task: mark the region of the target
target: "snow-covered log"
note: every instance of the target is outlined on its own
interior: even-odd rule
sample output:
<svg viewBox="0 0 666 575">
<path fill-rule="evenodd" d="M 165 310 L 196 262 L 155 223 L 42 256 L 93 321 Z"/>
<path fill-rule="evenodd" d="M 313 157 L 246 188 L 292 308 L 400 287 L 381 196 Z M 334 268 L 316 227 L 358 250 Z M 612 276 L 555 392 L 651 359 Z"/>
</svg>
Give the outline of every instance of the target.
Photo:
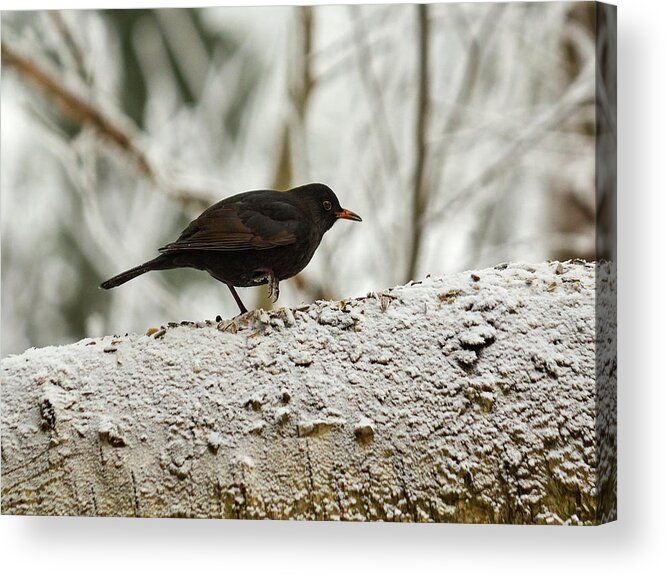
<svg viewBox="0 0 666 575">
<path fill-rule="evenodd" d="M 353 300 L 317 302 L 308 306 L 251 312 L 233 322 L 173 323 L 145 334 L 86 339 L 72 345 L 30 350 L 2 361 L 2 513 L 32 514 L 538 523 L 595 523 L 615 517 L 615 392 L 599 398 L 598 377 L 615 380 L 615 358 L 595 359 L 595 284 L 600 284 L 594 265 L 579 261 L 531 265 L 515 264 L 425 280 Z M 613 316 L 605 329 L 615 330 Z"/>
</svg>

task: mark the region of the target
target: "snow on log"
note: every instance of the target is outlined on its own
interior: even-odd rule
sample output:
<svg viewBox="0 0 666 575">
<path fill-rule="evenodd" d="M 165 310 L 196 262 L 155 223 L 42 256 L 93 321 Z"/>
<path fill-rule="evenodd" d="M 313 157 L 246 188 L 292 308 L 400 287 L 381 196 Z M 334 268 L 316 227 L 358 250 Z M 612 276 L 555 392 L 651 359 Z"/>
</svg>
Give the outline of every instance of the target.
<svg viewBox="0 0 666 575">
<path fill-rule="evenodd" d="M 87 339 L 71 345 L 30 350 L 2 361 L 2 513 L 15 514 L 534 523 L 599 523 L 603 487 L 599 485 L 598 437 L 614 437 L 614 427 L 599 431 L 595 366 L 595 264 L 578 261 L 532 265 L 518 264 L 424 280 L 352 300 L 320 301 L 308 306 L 251 312 L 233 322 L 174 323 L 146 334 Z M 606 448 L 606 457 L 615 458 L 614 448 Z"/>
</svg>

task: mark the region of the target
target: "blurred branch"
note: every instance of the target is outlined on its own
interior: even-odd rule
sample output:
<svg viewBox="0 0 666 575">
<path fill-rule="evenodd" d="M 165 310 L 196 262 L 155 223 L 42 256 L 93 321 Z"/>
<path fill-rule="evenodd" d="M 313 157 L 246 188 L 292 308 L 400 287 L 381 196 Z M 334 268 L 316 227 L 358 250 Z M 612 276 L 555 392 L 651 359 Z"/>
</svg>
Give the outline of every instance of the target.
<svg viewBox="0 0 666 575">
<path fill-rule="evenodd" d="M 288 116 L 281 133 L 277 164 L 273 180 L 273 189 L 284 190 L 294 187 L 294 175 L 307 170 L 298 170 L 296 163 L 297 156 L 303 162 L 307 162 L 306 150 L 301 154 L 295 153 L 298 139 L 302 142 L 310 97 L 315 85 L 312 69 L 313 25 L 313 6 L 300 6 L 295 8 L 297 12 L 298 51 L 293 60 L 299 68 L 288 76 L 287 89 L 292 113 Z M 327 294 L 323 287 L 318 285 L 305 273 L 302 273 L 291 279 L 291 283 L 300 291 L 315 297 L 315 299 L 323 299 Z M 262 288 L 259 293 L 257 307 L 268 309 L 273 308 L 273 301 L 268 297 L 266 288 Z"/>
<path fill-rule="evenodd" d="M 354 40 L 354 29 L 350 30 L 346 28 L 342 28 L 342 33 L 336 38 L 332 40 L 326 45 L 311 53 L 310 58 L 317 60 L 325 60 L 328 58 L 339 58 L 342 54 L 342 58 L 345 59 L 349 56 L 350 47 Z M 362 23 L 364 27 L 370 31 L 371 35 L 376 33 L 386 21 L 392 17 L 395 7 L 388 4 L 384 5 L 379 4 L 373 6 L 371 10 L 363 14 L 356 10 L 355 17 L 356 21 Z M 367 41 L 374 42 L 370 38 L 366 38 Z"/>
<path fill-rule="evenodd" d="M 176 189 L 166 183 L 166 178 L 162 177 L 137 142 L 139 135 L 127 118 L 111 118 L 89 102 L 85 101 L 70 88 L 64 85 L 50 73 L 28 57 L 19 53 L 3 41 L 1 45 L 2 63 L 15 70 L 20 76 L 34 85 L 57 106 L 61 113 L 79 125 L 91 127 L 106 140 L 129 157 L 142 174 L 170 197 L 187 206 L 194 205 L 200 208 L 207 207 L 209 203 L 202 194 L 196 194 L 189 190 Z"/>
<path fill-rule="evenodd" d="M 503 7 L 500 3 L 490 6 L 476 35 L 470 37 L 469 41 L 465 47 L 466 60 L 453 104 L 440 133 L 454 135 L 463 123 L 465 107 L 470 103 L 478 81 L 482 58 L 482 46 L 479 38 L 487 45 L 493 32 L 496 28 L 497 21 Z M 441 141 L 434 153 L 432 181 L 433 189 L 438 190 L 443 180 L 451 139 L 445 136 Z M 453 13 L 458 19 L 455 29 L 460 31 L 461 35 L 463 30 L 470 32 L 470 26 L 461 7 L 453 4 L 451 8 Z"/>
<path fill-rule="evenodd" d="M 514 168 L 507 170 L 507 177 L 503 178 L 498 184 L 499 190 L 493 200 L 483 203 L 476 212 L 475 216 L 472 221 L 468 242 L 469 246 L 465 251 L 465 265 L 460 269 L 471 269 L 477 261 L 478 262 L 485 246 L 489 243 L 497 245 L 498 241 L 495 235 L 497 223 L 494 220 L 502 217 L 503 200 L 509 195 L 510 191 L 515 184 L 516 174 Z"/>
<path fill-rule="evenodd" d="M 408 268 L 405 282 L 414 279 L 417 273 L 423 232 L 422 217 L 427 208 L 428 201 L 425 180 L 425 170 L 427 150 L 426 137 L 426 129 L 429 113 L 429 40 L 428 5 L 419 3 L 416 7 L 417 13 L 417 35 L 418 43 L 417 68 L 418 82 L 415 140 L 416 155 L 413 179 L 412 204 L 412 230 L 411 247 L 408 262 Z"/>
<path fill-rule="evenodd" d="M 72 91 L 63 85 L 46 71 L 27 57 L 19 54 L 3 42 L 1 44 L 2 60 L 4 64 L 12 68 L 24 78 L 30 81 L 55 103 L 62 113 L 72 120 L 82 125 L 89 125 L 119 148 L 132 157 L 136 165 L 145 175 L 151 179 L 155 177 L 153 169 L 144 154 L 134 142 L 134 138 L 127 128 L 121 128 L 109 118 L 90 104 L 84 101 Z"/>
<path fill-rule="evenodd" d="M 359 6 L 349 5 L 348 8 L 353 20 L 353 36 L 357 51 L 357 63 L 359 67 L 361 79 L 367 91 L 374 100 L 374 105 L 370 105 L 372 115 L 379 136 L 379 145 L 387 172 L 396 171 L 400 167 L 398 151 L 392 135 L 381 86 L 372 68 L 373 55 L 370 47 L 366 40 L 367 34 Z"/>
<path fill-rule="evenodd" d="M 302 75 L 299 92 L 296 100 L 299 117 L 304 120 L 310 94 L 314 86 L 314 82 L 311 67 L 311 61 L 310 56 L 313 46 L 313 11 L 312 6 L 301 6 L 299 12 L 301 22 L 302 38 L 302 57 L 303 61 L 302 66 Z"/>
<path fill-rule="evenodd" d="M 80 78 L 85 78 L 87 75 L 84 56 L 78 44 L 73 35 L 69 26 L 63 17 L 62 12 L 58 10 L 51 10 L 46 13 L 52 21 L 64 43 L 73 62 L 77 73 Z"/>
<path fill-rule="evenodd" d="M 356 33 L 353 27 L 349 29 L 345 28 L 340 36 L 319 49 L 311 53 L 310 58 L 313 62 L 312 67 L 321 69 L 317 75 L 318 84 L 326 83 L 336 78 L 341 74 L 347 74 L 350 67 L 357 58 L 354 42 Z M 372 10 L 364 13 L 357 12 L 355 16 L 356 22 L 362 22 L 363 26 L 367 33 L 364 38 L 365 43 L 372 52 L 380 52 L 388 51 L 395 47 L 394 37 L 382 28 L 386 21 L 390 19 L 395 7 L 390 5 L 373 5 Z"/>
<path fill-rule="evenodd" d="M 195 13 L 191 8 L 177 10 L 169 9 L 157 10 L 153 12 L 159 25 L 161 35 L 179 73 L 182 78 L 183 85 L 188 101 L 199 101 L 203 90 L 210 65 L 210 57 L 203 41 L 196 29 L 193 19 Z"/>
<path fill-rule="evenodd" d="M 300 64 L 299 70 L 295 73 L 289 74 L 287 85 L 287 90 L 291 107 L 294 114 L 289 116 L 285 122 L 280 138 L 279 151 L 277 155 L 278 160 L 273 179 L 273 188 L 280 190 L 292 187 L 295 169 L 295 160 L 293 151 L 296 130 L 303 130 L 310 96 L 314 86 L 314 81 L 311 69 L 311 61 L 309 57 L 313 43 L 313 12 L 311 6 L 302 6 L 296 8 L 298 12 L 298 36 L 300 43 L 300 51 L 293 60 Z"/>
<path fill-rule="evenodd" d="M 58 133 L 52 126 L 36 124 L 40 137 L 47 142 L 50 152 L 56 157 L 72 184 L 71 189 L 75 191 L 81 201 L 82 218 L 61 218 L 62 225 L 67 228 L 71 237 L 76 239 L 82 255 L 100 277 L 108 276 L 109 264 L 119 268 L 126 267 L 131 259 L 136 257 L 136 247 L 127 239 L 141 227 L 128 225 L 128 232 L 119 235 L 112 233 L 99 201 L 99 194 L 95 193 L 100 187 L 96 180 L 98 176 L 93 164 L 94 156 L 88 152 L 94 150 L 89 141 L 94 136 L 91 130 L 84 130 L 72 141 L 67 141 L 64 133 Z M 142 284 L 153 300 L 175 316 L 183 316 L 185 310 L 167 286 L 159 277 L 148 274 Z"/>
<path fill-rule="evenodd" d="M 91 152 L 93 148 L 85 144 L 85 132 L 83 138 L 79 138 L 71 149 L 72 159 L 64 164 L 81 199 L 83 208 L 83 222 L 89 236 L 97 248 L 96 253 L 85 250 L 92 265 L 97 268 L 100 276 L 108 275 L 108 270 L 98 264 L 100 252 L 109 261 L 120 268 L 126 264 L 125 257 L 119 257 L 118 246 L 122 246 L 124 254 L 133 254 L 133 250 L 128 246 L 124 236 L 119 238 L 110 230 L 95 190 L 99 189 L 97 183 L 96 154 Z M 151 275 L 143 283 L 143 289 L 164 309 L 169 311 L 175 317 L 183 317 L 185 310 L 178 298 L 166 287 L 162 280 Z M 79 222 L 68 222 L 74 235 L 81 232 Z M 81 245 L 87 245 L 86 237 Z"/>
<path fill-rule="evenodd" d="M 577 79 L 571 83 L 567 91 L 555 105 L 545 111 L 526 126 L 524 131 L 512 144 L 508 146 L 501 155 L 491 162 L 471 181 L 464 185 L 441 206 L 429 212 L 422 220 L 423 225 L 429 224 L 451 213 L 461 205 L 469 201 L 486 186 L 505 171 L 508 166 L 515 164 L 517 157 L 527 152 L 549 133 L 554 127 L 559 125 L 569 117 L 576 109 L 587 101 L 594 101 L 594 77 L 586 66 L 580 73 Z"/>
</svg>

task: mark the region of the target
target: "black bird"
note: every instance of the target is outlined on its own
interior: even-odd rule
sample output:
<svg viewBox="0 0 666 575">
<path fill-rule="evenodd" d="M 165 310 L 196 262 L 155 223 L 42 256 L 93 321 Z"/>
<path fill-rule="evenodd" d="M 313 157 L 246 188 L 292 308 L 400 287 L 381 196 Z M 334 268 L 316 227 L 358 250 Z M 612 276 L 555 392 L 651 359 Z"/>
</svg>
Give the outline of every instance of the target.
<svg viewBox="0 0 666 575">
<path fill-rule="evenodd" d="M 279 282 L 298 274 L 309 263 L 323 236 L 338 219 L 362 221 L 358 215 L 341 207 L 338 198 L 328 186 L 313 182 L 284 192 L 269 190 L 250 191 L 229 197 L 208 208 L 185 229 L 177 240 L 159 249 L 161 254 L 154 259 L 120 274 L 102 283 L 100 287 L 106 289 L 113 288 L 149 271 L 189 267 L 205 271 L 228 286 L 242 314 L 247 311 L 234 287 L 250 287 L 268 283 L 269 295 L 275 302 L 279 296 Z"/>
</svg>

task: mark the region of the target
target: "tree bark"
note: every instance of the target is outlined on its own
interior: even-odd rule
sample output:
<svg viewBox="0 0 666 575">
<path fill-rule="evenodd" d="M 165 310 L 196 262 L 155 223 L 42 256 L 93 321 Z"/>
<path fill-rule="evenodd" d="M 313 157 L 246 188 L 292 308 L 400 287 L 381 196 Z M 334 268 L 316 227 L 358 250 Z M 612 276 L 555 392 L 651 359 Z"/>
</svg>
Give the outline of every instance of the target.
<svg viewBox="0 0 666 575">
<path fill-rule="evenodd" d="M 597 523 L 614 515 L 615 498 L 600 508 L 605 486 L 599 484 L 598 454 L 615 459 L 614 448 L 601 450 L 596 437 L 614 441 L 614 418 L 599 418 L 595 361 L 595 265 L 578 262 L 512 265 L 425 280 L 355 299 L 249 313 L 233 322 L 173 323 L 146 334 L 87 339 L 71 345 L 30 350 L 2 361 L 2 513 L 11 514 L 537 523 Z M 615 409 L 615 396 L 605 399 L 606 409 Z M 599 435 L 598 420 L 609 428 Z"/>
</svg>

